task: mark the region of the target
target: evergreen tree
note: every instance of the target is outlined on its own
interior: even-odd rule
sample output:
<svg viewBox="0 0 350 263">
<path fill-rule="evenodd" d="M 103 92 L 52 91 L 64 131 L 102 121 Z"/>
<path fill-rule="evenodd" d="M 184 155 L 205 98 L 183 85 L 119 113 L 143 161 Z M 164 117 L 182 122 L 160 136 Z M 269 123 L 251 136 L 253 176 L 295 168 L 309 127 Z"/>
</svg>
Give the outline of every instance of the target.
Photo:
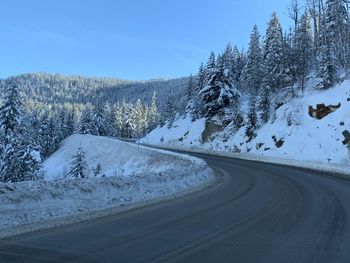
<svg viewBox="0 0 350 263">
<path fill-rule="evenodd" d="M 67 137 L 73 134 L 74 134 L 75 126 L 75 116 L 74 112 L 69 112 L 66 117 L 65 125 L 66 129 L 66 136 L 64 137 Z"/>
<path fill-rule="evenodd" d="M 272 92 L 279 90 L 285 86 L 287 77 L 285 73 L 284 65 L 283 38 L 282 29 L 278 18 L 276 13 L 273 14 L 268 26 L 265 38 L 265 45 L 263 55 L 263 70 L 262 68 L 264 79 L 263 83 L 265 86 L 269 86 Z"/>
<path fill-rule="evenodd" d="M 312 29 L 313 33 L 313 47 L 312 51 L 313 53 L 313 57 L 316 58 L 319 53 L 319 49 L 321 45 L 320 30 L 321 32 L 321 19 L 322 9 L 323 0 L 307 0 L 307 6 L 311 16 L 313 23 L 312 21 L 313 27 Z"/>
<path fill-rule="evenodd" d="M 26 180 L 34 180 L 38 178 L 41 160 L 38 152 L 29 143 L 29 138 L 23 136 L 27 134 L 27 130 L 24 124 L 23 119 L 24 119 L 23 114 L 22 101 L 18 90 L 18 86 L 13 82 L 5 91 L 3 102 L 3 104 L 0 108 L 0 121 L 1 143 L 0 177 L 1 182 L 18 182 Z"/>
<path fill-rule="evenodd" d="M 317 88 L 322 89 L 327 89 L 331 87 L 335 82 L 336 67 L 335 66 L 331 57 L 331 53 L 329 45 L 324 45 L 320 47 L 319 62 L 319 66 L 318 75 L 317 75 L 320 79 L 320 81 L 317 86 Z"/>
<path fill-rule="evenodd" d="M 81 114 L 79 123 L 78 132 L 82 134 L 92 134 L 94 131 L 95 130 L 92 123 L 92 114 L 91 109 L 89 105 L 86 105 Z"/>
<path fill-rule="evenodd" d="M 286 79 L 284 72 L 283 43 L 283 38 L 282 31 L 279 20 L 277 16 L 274 12 L 268 26 L 265 39 L 265 45 L 263 55 L 263 62 L 262 75 L 263 73 L 262 88 L 260 94 L 259 109 L 261 112 L 260 117 L 263 122 L 267 123 L 270 118 L 271 102 L 271 93 L 276 91 L 284 87 Z"/>
<path fill-rule="evenodd" d="M 48 150 L 48 154 L 47 157 L 53 153 L 59 148 L 59 144 L 63 138 L 61 132 L 57 127 L 59 127 L 57 122 L 57 118 L 54 117 L 56 116 L 53 116 L 49 118 L 49 124 L 47 132 L 48 134 L 49 144 L 50 146 Z"/>
<path fill-rule="evenodd" d="M 134 124 L 133 138 L 140 138 L 143 133 L 144 133 L 146 125 L 146 119 L 147 115 L 144 113 L 144 109 L 140 99 L 138 99 L 135 104 L 132 113 L 132 121 Z"/>
<path fill-rule="evenodd" d="M 245 68 L 244 67 L 243 80 L 244 84 L 247 88 L 250 94 L 249 105 L 249 111 L 247 117 L 247 121 L 246 134 L 250 140 L 254 137 L 258 122 L 257 117 L 256 98 L 260 91 L 262 75 L 261 62 L 262 64 L 262 52 L 260 44 L 260 35 L 258 31 L 256 24 L 252 30 L 248 52 L 247 61 Z"/>
<path fill-rule="evenodd" d="M 73 157 L 73 159 L 70 165 L 71 165 L 71 167 L 68 175 L 73 178 L 86 178 L 87 176 L 86 172 L 87 166 L 85 155 L 85 153 L 82 148 L 83 147 L 79 147 L 77 152 Z"/>
<path fill-rule="evenodd" d="M 96 167 L 94 168 L 93 169 L 94 176 L 96 177 L 100 175 L 102 170 L 102 166 L 101 163 L 98 163 Z"/>
<path fill-rule="evenodd" d="M 195 83 L 194 78 L 191 74 L 188 80 L 188 82 L 186 88 L 186 97 L 188 102 L 190 102 L 193 96 L 194 89 Z"/>
<path fill-rule="evenodd" d="M 240 67 L 238 66 L 240 65 L 235 65 L 235 63 L 239 64 L 239 62 L 237 58 L 237 53 L 235 53 L 230 43 L 228 43 L 222 55 L 222 59 L 224 64 L 224 68 L 225 68 L 227 72 L 225 72 L 228 77 L 229 77 L 231 81 L 235 81 L 237 77 L 236 74 L 236 68 Z M 236 48 L 235 50 L 238 48 L 234 47 Z"/>
<path fill-rule="evenodd" d="M 115 114 L 115 118 L 116 132 L 117 136 L 121 137 L 122 136 L 123 126 L 123 107 L 118 103 L 116 107 Z"/>
<path fill-rule="evenodd" d="M 41 153 L 44 158 L 48 157 L 50 153 L 53 146 L 52 139 L 52 132 L 50 129 L 50 123 L 49 114 L 50 113 L 46 112 L 40 117 L 40 127 L 38 131 L 38 141 Z"/>
<path fill-rule="evenodd" d="M 19 126 L 23 112 L 23 106 L 19 92 L 19 89 L 16 83 L 12 82 L 5 88 L 4 94 L 3 103 L 0 108 L 0 125 L 1 137 L 5 137 L 9 135 L 14 133 L 16 128 Z"/>
<path fill-rule="evenodd" d="M 105 122 L 106 111 L 105 106 L 101 99 L 100 99 L 94 107 L 92 112 L 91 119 L 92 126 L 91 127 L 91 134 L 99 136 L 106 136 L 108 132 L 107 131 L 107 126 Z"/>
<path fill-rule="evenodd" d="M 191 75 L 190 75 L 186 88 L 186 97 L 187 101 L 186 112 L 188 113 L 192 113 L 193 109 L 194 111 L 194 106 L 193 99 L 195 95 L 196 86 L 195 85 L 195 80 L 193 76 Z"/>
<path fill-rule="evenodd" d="M 243 74 L 243 82 L 245 87 L 249 91 L 252 96 L 257 96 L 261 83 L 262 74 L 261 73 L 262 53 L 260 43 L 260 36 L 256 25 L 255 25 L 251 34 L 249 47 L 248 51 L 247 62 L 244 69 Z"/>
<path fill-rule="evenodd" d="M 263 85 L 262 91 L 260 95 L 259 107 L 260 113 L 260 118 L 263 123 L 267 123 L 270 119 L 271 115 L 271 89 L 266 82 Z"/>
<path fill-rule="evenodd" d="M 33 144 L 29 143 L 26 138 L 20 138 L 19 143 L 16 148 L 17 148 L 16 153 L 16 157 L 18 161 L 17 172 L 17 181 L 32 181 L 36 180 L 41 177 L 42 169 L 41 162 L 41 158 L 39 148 Z"/>
<path fill-rule="evenodd" d="M 283 45 L 283 51 L 282 49 L 283 54 L 282 67 L 284 69 L 282 74 L 284 78 L 283 81 L 283 87 L 289 87 L 292 92 L 293 92 L 292 85 L 298 81 L 297 74 L 297 70 L 299 66 L 296 61 L 298 61 L 297 60 L 294 48 L 293 43 L 294 36 L 291 30 L 289 32 L 285 32 L 282 45 Z"/>
<path fill-rule="evenodd" d="M 2 154 L 0 170 L 0 176 L 1 182 L 7 183 L 8 182 L 17 182 L 21 181 L 21 176 L 19 173 L 18 165 L 19 163 L 17 159 L 18 145 L 18 141 L 16 137 L 14 137 L 10 140 L 8 140 L 6 144 L 2 146 Z"/>
<path fill-rule="evenodd" d="M 206 81 L 209 81 L 212 76 L 212 75 L 215 71 L 216 67 L 216 57 L 214 52 L 211 52 L 211 53 L 208 60 L 206 68 Z"/>
<path fill-rule="evenodd" d="M 309 16 L 307 12 L 305 12 L 300 19 L 297 29 L 295 33 L 294 44 L 294 51 L 295 49 L 294 56 L 296 65 L 296 74 L 302 90 L 303 92 L 305 85 L 305 80 L 310 71 L 310 65 L 312 53 L 312 36 L 310 20 Z"/>
<path fill-rule="evenodd" d="M 55 128 L 57 133 L 58 141 L 62 141 L 66 137 L 68 133 L 67 134 L 66 119 L 66 114 L 67 114 L 64 108 L 60 108 L 58 112 L 55 117 L 55 122 L 57 126 Z"/>
<path fill-rule="evenodd" d="M 206 84 L 203 89 L 199 93 L 199 97 L 200 99 L 204 117 L 212 117 L 218 114 L 222 114 L 227 106 L 232 105 L 232 104 L 236 107 L 238 107 L 238 100 L 240 96 L 238 90 L 234 87 L 234 83 L 230 80 L 229 71 L 225 67 L 224 59 L 220 56 L 217 61 L 218 65 L 214 68 L 210 68 L 207 77 Z M 211 64 L 212 58 L 212 54 L 209 59 L 208 65 Z"/>
<path fill-rule="evenodd" d="M 149 107 L 150 106 L 141 104 L 142 106 L 142 119 L 141 123 L 142 131 L 140 135 L 140 138 L 148 132 L 149 128 Z"/>
<path fill-rule="evenodd" d="M 325 27 L 325 42 L 329 45 L 331 58 L 333 61 L 335 66 L 348 69 L 350 68 L 350 42 L 349 35 L 350 27 L 349 14 L 347 8 L 348 4 L 348 0 L 327 0 L 325 6 L 325 15 L 324 19 Z"/>
<path fill-rule="evenodd" d="M 110 105 L 108 102 L 105 107 L 104 126 L 105 124 L 104 130 L 105 128 L 105 136 L 116 136 L 116 122 L 115 124 L 116 118 L 115 120 L 116 113 L 116 109 L 115 105 Z"/>
<path fill-rule="evenodd" d="M 256 100 L 255 96 L 251 96 L 249 102 L 249 109 L 247 117 L 247 123 L 245 131 L 246 135 L 248 138 L 248 142 L 252 140 L 256 135 L 255 132 L 258 126 L 258 121 L 256 111 Z"/>
<path fill-rule="evenodd" d="M 151 104 L 148 113 L 148 131 L 152 130 L 157 127 L 159 118 L 159 115 L 157 105 L 157 96 L 155 92 L 154 93 L 152 97 Z"/>
<path fill-rule="evenodd" d="M 236 45 L 233 49 L 233 57 L 232 68 L 233 66 L 232 72 L 234 83 L 234 84 L 236 87 L 240 87 L 240 83 L 242 74 L 246 63 L 246 59 L 243 50 L 241 53 L 237 47 Z"/>
<path fill-rule="evenodd" d="M 170 96 L 169 96 L 166 101 L 163 117 L 163 123 L 166 123 L 167 121 L 167 127 L 170 129 L 174 122 L 175 121 L 176 111 L 175 107 L 173 103 L 174 98 L 173 98 Z"/>
<path fill-rule="evenodd" d="M 32 112 L 27 115 L 27 120 L 26 125 L 27 127 L 25 137 L 27 138 L 31 138 L 35 145 L 39 146 L 39 152 L 40 150 L 39 131 L 40 131 L 41 123 L 39 114 L 40 114 L 37 110 L 33 112 Z"/>
<path fill-rule="evenodd" d="M 203 63 L 202 62 L 200 66 L 195 81 L 195 87 L 193 92 L 193 96 L 192 101 L 193 99 L 192 105 L 193 103 L 193 109 L 191 113 L 192 120 L 195 121 L 195 120 L 200 118 L 203 116 L 203 112 L 202 105 L 201 101 L 199 97 L 199 92 L 204 88 L 206 77 L 206 70 Z"/>
<path fill-rule="evenodd" d="M 134 134 L 135 128 L 135 124 L 133 121 L 133 106 L 130 104 L 126 103 L 125 98 L 122 103 L 122 113 L 123 111 L 122 121 L 123 125 L 122 126 L 122 137 L 125 138 L 132 138 Z"/>
</svg>

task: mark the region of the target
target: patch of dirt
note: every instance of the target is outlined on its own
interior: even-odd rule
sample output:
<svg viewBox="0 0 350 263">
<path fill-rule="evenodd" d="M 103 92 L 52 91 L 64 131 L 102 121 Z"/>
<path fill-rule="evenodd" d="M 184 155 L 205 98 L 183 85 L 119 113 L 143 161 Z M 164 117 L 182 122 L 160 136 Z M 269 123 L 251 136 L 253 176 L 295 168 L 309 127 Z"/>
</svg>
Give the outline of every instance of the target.
<svg viewBox="0 0 350 263">
<path fill-rule="evenodd" d="M 274 141 L 277 148 L 281 148 L 283 145 L 285 141 L 282 139 L 277 139 L 277 137 L 276 136 L 272 136 L 272 138 Z"/>
<path fill-rule="evenodd" d="M 331 113 L 335 112 L 335 111 L 341 107 L 341 103 L 340 103 L 337 105 L 330 105 L 326 106 L 323 102 L 322 104 L 317 104 L 315 109 L 311 106 L 309 106 L 309 108 L 308 112 L 310 116 L 310 117 L 321 120 L 322 119 Z"/>
<path fill-rule="evenodd" d="M 350 132 L 348 130 L 344 130 L 342 133 L 344 137 L 344 140 L 341 142 L 345 145 L 350 143 Z"/>
</svg>

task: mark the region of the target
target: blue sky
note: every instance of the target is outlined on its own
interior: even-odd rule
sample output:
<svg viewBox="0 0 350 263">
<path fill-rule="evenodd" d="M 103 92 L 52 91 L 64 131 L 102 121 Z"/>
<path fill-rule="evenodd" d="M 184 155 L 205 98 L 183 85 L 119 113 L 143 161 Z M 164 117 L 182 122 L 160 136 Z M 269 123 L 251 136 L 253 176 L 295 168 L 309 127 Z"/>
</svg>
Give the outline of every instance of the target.
<svg viewBox="0 0 350 263">
<path fill-rule="evenodd" d="M 57 0 L 0 0 L 0 78 L 27 72 L 44 72 L 91 76 L 104 76 L 135 80 L 165 77 L 176 77 L 188 75 L 196 72 L 200 62 L 206 60 L 211 50 L 219 53 L 229 41 L 241 48 L 247 48 L 250 32 L 254 24 L 257 24 L 261 33 L 265 33 L 266 25 L 273 11 L 277 11 L 286 30 L 291 24 L 285 13 L 290 0 L 180 0 Z"/>
</svg>

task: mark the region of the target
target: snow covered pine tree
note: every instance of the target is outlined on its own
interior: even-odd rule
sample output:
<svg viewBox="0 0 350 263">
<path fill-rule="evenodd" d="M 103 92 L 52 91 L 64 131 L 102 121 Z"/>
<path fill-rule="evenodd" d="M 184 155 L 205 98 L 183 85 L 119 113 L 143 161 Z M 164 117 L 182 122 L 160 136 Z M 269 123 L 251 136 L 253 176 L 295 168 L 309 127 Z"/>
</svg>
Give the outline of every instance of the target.
<svg viewBox="0 0 350 263">
<path fill-rule="evenodd" d="M 87 176 L 86 172 L 87 166 L 87 164 L 85 158 L 85 153 L 82 148 L 83 147 L 79 147 L 77 152 L 73 157 L 73 159 L 71 163 L 71 168 L 68 174 L 70 177 L 75 178 L 86 178 Z"/>
<path fill-rule="evenodd" d="M 39 173 L 41 168 L 41 161 L 40 154 L 35 146 L 28 142 L 30 138 L 25 138 L 23 132 L 25 129 L 24 116 L 24 112 L 18 85 L 14 82 L 7 86 L 4 94 L 3 103 L 0 109 L 0 138 L 1 142 L 0 181 L 5 182 L 18 182 L 28 180 L 35 180 L 39 177 Z"/>
</svg>

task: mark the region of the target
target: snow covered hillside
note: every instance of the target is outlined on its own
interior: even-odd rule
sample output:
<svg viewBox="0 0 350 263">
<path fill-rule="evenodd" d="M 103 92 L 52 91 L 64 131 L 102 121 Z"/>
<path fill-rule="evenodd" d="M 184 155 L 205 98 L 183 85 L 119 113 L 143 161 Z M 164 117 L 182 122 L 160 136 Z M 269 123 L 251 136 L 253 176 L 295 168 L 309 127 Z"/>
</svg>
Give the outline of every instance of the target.
<svg viewBox="0 0 350 263">
<path fill-rule="evenodd" d="M 70 163 L 78 148 L 81 147 L 85 153 L 87 166 L 87 177 L 93 177 L 93 168 L 100 164 L 101 168 L 100 176 L 124 176 L 131 177 L 139 174 L 150 173 L 162 173 L 166 174 L 173 173 L 173 169 L 177 170 L 177 161 L 184 162 L 182 161 L 197 163 L 202 162 L 198 159 L 188 156 L 184 159 L 183 155 L 160 151 L 143 147 L 139 147 L 133 144 L 109 138 L 90 135 L 83 135 L 77 134 L 71 136 L 64 141 L 62 147 L 43 163 L 43 167 L 46 172 L 45 180 L 51 180 L 64 179 L 70 168 Z M 187 171 L 177 171 L 179 172 L 189 172 Z"/>
<path fill-rule="evenodd" d="M 205 186 L 213 181 L 214 176 L 204 161 L 193 157 L 148 148 L 108 138 L 89 135 L 73 135 L 65 140 L 61 148 L 43 163 L 46 174 L 44 180 L 33 182 L 7 183 L 0 183 L 0 236 L 16 233 L 21 231 L 28 231 L 28 228 L 18 228 L 18 226 L 37 222 L 36 228 L 51 226 L 49 221 L 45 222 L 46 219 L 54 219 L 71 216 L 73 221 L 88 217 L 87 212 L 105 210 L 113 207 L 113 212 L 145 202 L 152 202 L 156 200 L 183 194 Z M 70 169 L 70 164 L 79 147 L 86 153 L 87 177 L 82 179 L 72 178 L 67 178 L 67 173 Z M 101 171 L 98 176 L 94 176 L 93 170 L 99 163 L 101 167 Z M 72 221 L 58 220 L 55 224 Z"/>
<path fill-rule="evenodd" d="M 190 116 L 175 121 L 171 129 L 165 127 L 158 127 L 141 140 L 141 143 L 168 146 L 197 147 L 207 149 L 239 153 L 248 153 L 253 155 L 329 163 L 334 164 L 349 164 L 349 150 L 347 145 L 342 142 L 347 138 L 350 125 L 350 81 L 346 80 L 341 84 L 324 91 L 318 91 L 310 88 L 306 90 L 304 94 L 296 97 L 284 98 L 275 112 L 275 116 L 266 124 L 256 131 L 256 137 L 249 141 L 246 135 L 246 126 L 241 127 L 238 131 L 233 130 L 231 125 L 217 127 L 203 118 L 192 123 Z M 317 104 L 324 104 L 329 107 L 329 114 L 320 119 L 310 116 L 316 114 L 316 110 L 309 113 L 309 107 L 316 108 Z"/>
</svg>

